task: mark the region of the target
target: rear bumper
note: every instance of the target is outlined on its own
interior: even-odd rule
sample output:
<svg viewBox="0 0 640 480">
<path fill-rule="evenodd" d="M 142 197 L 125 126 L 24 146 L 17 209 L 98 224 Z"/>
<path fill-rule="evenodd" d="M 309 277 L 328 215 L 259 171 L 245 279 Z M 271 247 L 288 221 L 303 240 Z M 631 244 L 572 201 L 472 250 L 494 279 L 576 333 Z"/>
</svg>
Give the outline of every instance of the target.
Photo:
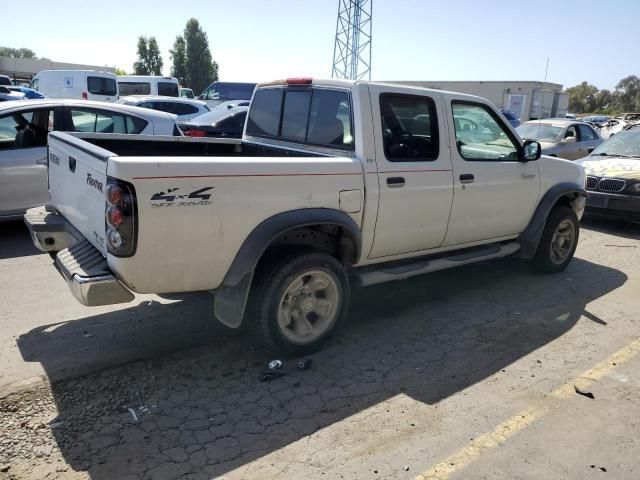
<svg viewBox="0 0 640 480">
<path fill-rule="evenodd" d="M 589 196 L 586 201 L 586 212 L 618 219 L 633 221 L 640 221 L 640 196 L 636 196 L 604 193 L 599 192 L 589 191 Z"/>
<path fill-rule="evenodd" d="M 55 259 L 55 265 L 65 279 L 72 294 L 82 304 L 88 306 L 98 306 L 130 302 L 135 297 L 110 271 L 106 260 L 99 251 L 78 232 L 64 217 L 53 210 L 42 207 L 30 210 L 25 214 L 24 219 L 36 247 L 44 251 L 57 252 Z"/>
</svg>

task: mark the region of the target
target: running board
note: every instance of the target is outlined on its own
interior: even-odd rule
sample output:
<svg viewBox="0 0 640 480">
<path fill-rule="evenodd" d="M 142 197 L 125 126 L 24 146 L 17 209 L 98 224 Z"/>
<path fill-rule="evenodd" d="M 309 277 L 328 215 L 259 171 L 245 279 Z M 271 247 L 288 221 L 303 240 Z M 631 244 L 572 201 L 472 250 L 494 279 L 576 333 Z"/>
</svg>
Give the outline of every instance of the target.
<svg viewBox="0 0 640 480">
<path fill-rule="evenodd" d="M 464 265 L 511 255 L 517 252 L 520 248 L 520 244 L 517 241 L 502 245 L 493 245 L 445 257 L 438 258 L 430 260 L 419 260 L 413 263 L 406 264 L 382 268 L 377 270 L 356 271 L 351 274 L 357 286 L 367 286 L 386 282 L 394 280 L 399 280 L 414 276 Z"/>
</svg>

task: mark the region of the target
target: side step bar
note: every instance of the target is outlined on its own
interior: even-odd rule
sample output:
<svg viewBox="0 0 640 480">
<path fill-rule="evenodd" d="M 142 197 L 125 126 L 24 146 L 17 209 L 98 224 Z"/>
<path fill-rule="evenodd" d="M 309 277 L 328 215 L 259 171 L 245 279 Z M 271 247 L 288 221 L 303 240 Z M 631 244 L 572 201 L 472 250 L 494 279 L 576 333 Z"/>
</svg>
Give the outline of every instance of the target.
<svg viewBox="0 0 640 480">
<path fill-rule="evenodd" d="M 505 257 L 516 253 L 520 248 L 519 242 L 511 242 L 503 245 L 493 245 L 476 249 L 446 257 L 436 258 L 431 260 L 427 259 L 423 259 L 412 263 L 386 267 L 375 270 L 355 270 L 351 275 L 357 286 L 368 286 L 395 280 L 399 280 L 414 276 L 464 265 L 497 258 Z"/>
</svg>

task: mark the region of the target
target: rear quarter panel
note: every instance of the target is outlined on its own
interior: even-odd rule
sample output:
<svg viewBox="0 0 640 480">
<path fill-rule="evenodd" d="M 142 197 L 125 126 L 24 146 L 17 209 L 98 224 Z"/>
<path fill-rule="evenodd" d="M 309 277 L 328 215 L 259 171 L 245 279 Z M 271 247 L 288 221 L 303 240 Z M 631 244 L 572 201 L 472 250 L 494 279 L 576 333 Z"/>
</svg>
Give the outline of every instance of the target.
<svg viewBox="0 0 640 480">
<path fill-rule="evenodd" d="M 219 286 L 242 243 L 252 230 L 263 221 L 278 213 L 308 207 L 339 208 L 339 191 L 344 190 L 358 190 L 363 196 L 363 181 L 361 163 L 355 158 L 316 157 L 294 158 L 193 158 L 155 158 L 111 157 L 108 167 L 108 175 L 133 183 L 136 192 L 138 212 L 138 241 L 135 255 L 126 259 L 108 255 L 109 267 L 133 290 L 140 293 L 159 293 L 215 289 Z M 360 226 L 362 211 L 349 214 Z"/>
</svg>

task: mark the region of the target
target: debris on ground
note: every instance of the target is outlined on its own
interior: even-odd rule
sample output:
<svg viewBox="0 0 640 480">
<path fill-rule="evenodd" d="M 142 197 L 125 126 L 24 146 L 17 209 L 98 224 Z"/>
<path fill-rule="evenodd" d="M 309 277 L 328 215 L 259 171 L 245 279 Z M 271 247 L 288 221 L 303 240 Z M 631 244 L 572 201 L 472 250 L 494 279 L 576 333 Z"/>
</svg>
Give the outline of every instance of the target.
<svg viewBox="0 0 640 480">
<path fill-rule="evenodd" d="M 581 389 L 574 385 L 574 389 L 577 394 L 584 396 L 588 398 L 593 399 L 595 398 L 593 394 L 593 393 L 581 390 Z"/>
<path fill-rule="evenodd" d="M 283 363 L 281 360 L 277 360 L 277 359 L 269 362 L 267 368 L 270 370 L 281 369 L 283 365 Z"/>
<path fill-rule="evenodd" d="M 133 418 L 134 422 L 138 423 L 138 418 L 133 408 L 128 408 L 128 412 L 130 413 Z"/>
<path fill-rule="evenodd" d="M 300 370 L 307 370 L 311 368 L 312 363 L 312 359 L 310 358 L 306 358 L 297 361 L 297 368 Z"/>
<path fill-rule="evenodd" d="M 276 370 L 270 370 L 268 369 L 263 371 L 260 377 L 260 381 L 263 382 L 272 380 L 287 375 L 289 373 Z"/>
</svg>

